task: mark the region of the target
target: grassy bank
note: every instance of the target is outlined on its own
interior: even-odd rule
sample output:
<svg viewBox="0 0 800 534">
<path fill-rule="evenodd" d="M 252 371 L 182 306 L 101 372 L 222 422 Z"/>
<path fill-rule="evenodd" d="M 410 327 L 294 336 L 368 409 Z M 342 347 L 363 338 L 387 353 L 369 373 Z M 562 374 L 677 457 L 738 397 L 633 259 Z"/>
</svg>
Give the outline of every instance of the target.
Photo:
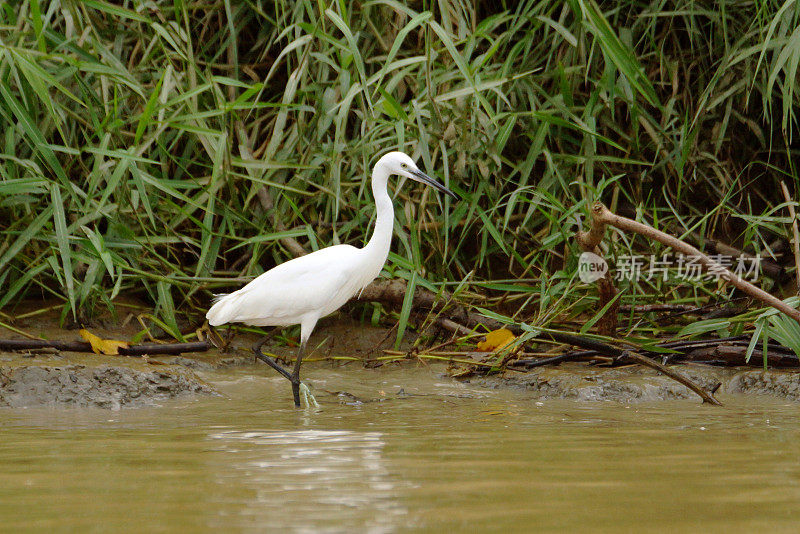
<svg viewBox="0 0 800 534">
<path fill-rule="evenodd" d="M 695 2 L 491 1 L 356 2 L 280 1 L 26 1 L 3 4 L 0 13 L 0 117 L 4 124 L 0 147 L 0 311 L 10 314 L 24 296 L 62 298 L 64 317 L 81 318 L 109 306 L 120 293 L 138 292 L 154 303 L 156 316 L 170 332 L 178 329 L 175 313 L 196 319 L 208 304 L 210 291 L 224 291 L 290 257 L 296 242 L 310 250 L 335 243 L 363 244 L 374 216 L 367 175 L 380 153 L 393 148 L 409 152 L 431 173 L 465 198 L 457 204 L 408 183 L 396 192 L 397 236 L 386 272 L 436 290 L 443 280 L 463 288 L 462 299 L 535 324 L 562 323 L 595 312 L 596 291 L 575 277 L 578 249 L 572 237 L 594 199 L 674 233 L 710 236 L 793 268 L 787 203 L 779 184 L 784 181 L 793 200 L 799 184 L 795 160 L 799 136 L 795 88 L 800 57 L 800 8 L 794 1 L 725 2 L 712 11 Z M 705 303 L 728 299 L 733 294 L 712 280 L 658 279 L 623 281 L 621 303 Z M 663 252 L 651 243 L 616 235 L 610 242 L 609 257 Z M 783 298 L 791 293 L 791 283 L 762 277 L 759 282 Z M 654 329 L 631 323 L 644 336 Z"/>
</svg>

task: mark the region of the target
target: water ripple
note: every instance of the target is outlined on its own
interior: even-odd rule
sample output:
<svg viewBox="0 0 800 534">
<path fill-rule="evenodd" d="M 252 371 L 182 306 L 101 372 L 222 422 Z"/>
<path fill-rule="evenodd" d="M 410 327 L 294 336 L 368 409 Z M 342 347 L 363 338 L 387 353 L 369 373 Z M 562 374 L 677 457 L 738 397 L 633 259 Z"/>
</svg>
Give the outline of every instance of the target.
<svg viewBox="0 0 800 534">
<path fill-rule="evenodd" d="M 340 532 L 347 531 L 376 532 L 392 532 L 407 511 L 398 501 L 398 484 L 389 474 L 382 455 L 385 444 L 381 433 L 315 429 L 291 431 L 247 431 L 233 430 L 211 433 L 208 438 L 221 444 L 215 450 L 222 452 L 224 460 L 217 465 L 215 481 L 223 494 L 230 487 L 239 488 L 237 497 L 248 511 L 246 517 L 238 517 L 240 526 L 256 526 L 304 532 Z M 218 526 L 231 526 L 230 518 L 225 518 Z"/>
</svg>

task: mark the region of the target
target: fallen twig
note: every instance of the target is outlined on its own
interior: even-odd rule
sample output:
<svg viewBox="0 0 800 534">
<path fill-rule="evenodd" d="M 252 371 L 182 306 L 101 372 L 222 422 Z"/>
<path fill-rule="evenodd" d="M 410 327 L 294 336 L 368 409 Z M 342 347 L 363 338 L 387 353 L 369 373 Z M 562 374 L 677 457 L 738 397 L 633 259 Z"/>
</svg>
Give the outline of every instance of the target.
<svg viewBox="0 0 800 534">
<path fill-rule="evenodd" d="M 61 351 L 93 353 L 91 343 L 80 341 L 67 341 L 32 339 L 24 339 L 22 340 L 0 340 L 0 350 L 10 351 L 33 350 L 51 348 Z M 208 341 L 201 342 L 162 344 L 142 344 L 119 348 L 119 354 L 124 356 L 163 355 L 197 352 L 204 352 L 213 347 Z"/>
<path fill-rule="evenodd" d="M 659 343 L 656 347 L 670 349 L 677 352 L 667 353 L 638 349 L 637 352 L 651 358 L 661 358 L 663 364 L 676 359 L 683 361 L 695 361 L 713 358 L 718 364 L 737 365 L 745 365 L 749 363 L 745 359 L 750 340 L 749 336 L 734 336 L 709 340 L 676 341 Z M 519 367 L 530 368 L 570 361 L 582 360 L 600 355 L 602 351 L 592 350 L 572 351 L 550 358 L 524 359 L 517 360 L 514 365 Z M 770 363 L 775 366 L 786 367 L 800 367 L 800 361 L 792 350 L 770 340 L 768 347 Z M 762 351 L 754 351 L 750 366 L 762 361 Z"/>
<path fill-rule="evenodd" d="M 550 357 L 531 359 L 521 359 L 516 361 L 511 364 L 512 367 L 523 367 L 527 369 L 549 365 L 554 365 L 569 361 L 573 361 L 597 355 L 598 351 L 573 351 Z"/>
<path fill-rule="evenodd" d="M 747 360 L 748 344 L 740 342 L 728 344 L 722 344 L 689 350 L 682 358 L 686 361 L 713 361 L 725 365 L 762 365 L 764 354 L 760 349 L 754 349 L 749 360 Z M 768 350 L 767 359 L 770 366 L 781 368 L 795 368 L 800 367 L 800 362 L 794 353 L 785 349 L 780 351 L 770 346 Z"/>
</svg>

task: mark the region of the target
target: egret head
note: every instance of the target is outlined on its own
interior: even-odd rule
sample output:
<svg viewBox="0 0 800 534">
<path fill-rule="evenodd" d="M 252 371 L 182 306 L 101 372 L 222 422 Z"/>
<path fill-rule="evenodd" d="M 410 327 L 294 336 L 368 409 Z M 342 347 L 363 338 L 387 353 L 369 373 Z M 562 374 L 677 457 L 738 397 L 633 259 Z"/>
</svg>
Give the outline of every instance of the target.
<svg viewBox="0 0 800 534">
<path fill-rule="evenodd" d="M 382 165 L 390 174 L 394 174 L 408 178 L 431 186 L 457 200 L 459 196 L 434 179 L 422 172 L 417 166 L 411 157 L 402 152 L 394 151 L 396 152 L 390 152 L 381 157 L 376 166 Z"/>
</svg>

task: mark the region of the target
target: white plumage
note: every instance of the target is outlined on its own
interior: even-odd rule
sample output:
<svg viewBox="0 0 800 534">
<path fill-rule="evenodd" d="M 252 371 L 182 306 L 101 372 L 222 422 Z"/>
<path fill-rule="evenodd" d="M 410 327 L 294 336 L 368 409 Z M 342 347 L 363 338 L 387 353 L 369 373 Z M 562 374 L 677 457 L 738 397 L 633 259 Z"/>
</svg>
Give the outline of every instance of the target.
<svg viewBox="0 0 800 534">
<path fill-rule="evenodd" d="M 375 278 L 380 271 L 381 266 L 366 272 L 362 269 L 368 260 L 365 251 L 345 244 L 322 249 L 306 256 L 299 257 L 279 265 L 256 278 L 243 288 L 220 298 L 207 313 L 208 324 L 215 326 L 227 323 L 238 322 L 256 326 L 287 326 L 316 320 L 335 311 Z"/>
<path fill-rule="evenodd" d="M 456 198 L 455 194 L 419 170 L 409 156 L 401 152 L 390 152 L 379 159 L 372 172 L 372 187 L 377 213 L 374 234 L 365 247 L 359 248 L 348 245 L 331 246 L 283 263 L 257 277 L 241 289 L 220 297 L 207 312 L 206 316 L 210 325 L 217 326 L 227 323 L 243 323 L 256 326 L 280 326 L 301 325 L 301 343 L 294 370 L 291 375 L 270 358 L 260 352 L 261 343 L 253 348 L 257 356 L 277 370 L 292 382 L 295 404 L 299 406 L 299 369 L 306 343 L 319 319 L 337 310 L 379 275 L 388 255 L 392 235 L 394 212 L 387 188 L 388 177 L 393 174 L 401 175 L 430 185 Z"/>
</svg>

